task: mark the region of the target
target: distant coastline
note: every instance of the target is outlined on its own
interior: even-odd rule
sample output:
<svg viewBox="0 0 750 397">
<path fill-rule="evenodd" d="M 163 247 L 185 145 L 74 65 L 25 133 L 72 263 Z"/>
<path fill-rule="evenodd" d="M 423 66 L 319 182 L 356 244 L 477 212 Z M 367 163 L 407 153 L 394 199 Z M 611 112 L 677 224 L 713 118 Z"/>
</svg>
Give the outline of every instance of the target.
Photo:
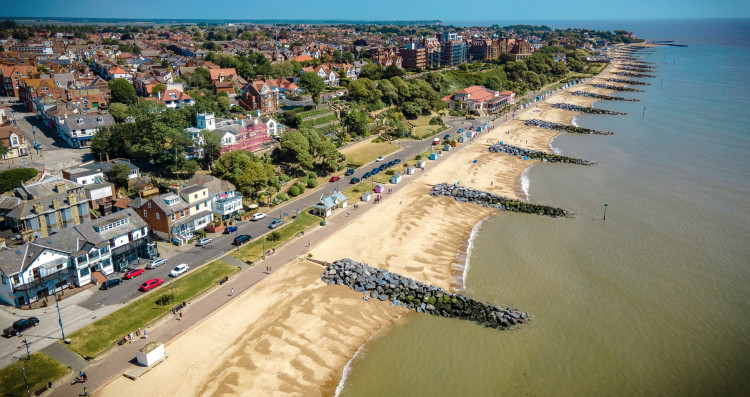
<svg viewBox="0 0 750 397">
<path fill-rule="evenodd" d="M 90 18 L 50 17 L 14 17 L 2 16 L 0 20 L 11 20 L 21 24 L 91 24 L 95 25 L 102 24 L 129 25 L 138 24 L 178 25 L 189 24 L 193 25 L 202 24 L 212 25 L 237 24 L 256 24 L 261 25 L 282 24 L 331 25 L 394 25 L 398 26 L 443 24 L 441 20 L 373 20 L 321 19 L 209 19 L 195 18 L 191 19 L 169 18 L 153 18 L 149 19 L 131 18 Z"/>
</svg>

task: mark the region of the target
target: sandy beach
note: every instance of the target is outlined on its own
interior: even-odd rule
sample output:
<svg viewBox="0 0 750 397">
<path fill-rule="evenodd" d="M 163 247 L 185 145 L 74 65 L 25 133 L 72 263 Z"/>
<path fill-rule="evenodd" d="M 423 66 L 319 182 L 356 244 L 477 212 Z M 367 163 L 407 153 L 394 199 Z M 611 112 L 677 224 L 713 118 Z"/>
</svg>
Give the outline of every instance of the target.
<svg viewBox="0 0 750 397">
<path fill-rule="evenodd" d="M 198 396 L 215 395 L 273 396 L 321 396 L 333 395 L 347 363 L 361 346 L 375 333 L 403 317 L 420 315 L 386 302 L 363 301 L 362 294 L 341 286 L 329 286 L 320 281 L 322 266 L 306 261 L 295 261 L 288 264 L 262 281 L 206 320 L 167 345 L 168 359 L 136 381 L 120 377 L 98 392 L 103 396 L 134 395 L 144 390 L 156 391 L 158 395 Z M 346 257 L 426 282 L 447 289 L 460 292 L 461 261 L 471 229 L 481 220 L 493 214 L 495 210 L 457 202 L 447 197 L 435 198 L 428 195 L 431 185 L 447 182 L 523 199 L 519 180 L 524 169 L 537 162 L 487 151 L 490 142 L 503 141 L 514 145 L 551 152 L 550 143 L 558 132 L 523 125 L 523 121 L 531 118 L 569 124 L 577 113 L 550 107 L 552 103 L 564 102 L 589 107 L 595 99 L 569 94 L 577 90 L 608 94 L 608 90 L 594 89 L 589 83 L 602 83 L 611 71 L 611 66 L 598 77 L 555 94 L 544 101 L 517 112 L 514 119 L 501 125 L 502 118 L 494 122 L 497 126 L 436 165 L 428 163 L 426 172 L 404 177 L 405 186 L 378 205 L 362 204 L 364 215 L 311 250 L 314 258 L 329 261 Z M 497 302 L 508 306 L 514 302 Z"/>
</svg>

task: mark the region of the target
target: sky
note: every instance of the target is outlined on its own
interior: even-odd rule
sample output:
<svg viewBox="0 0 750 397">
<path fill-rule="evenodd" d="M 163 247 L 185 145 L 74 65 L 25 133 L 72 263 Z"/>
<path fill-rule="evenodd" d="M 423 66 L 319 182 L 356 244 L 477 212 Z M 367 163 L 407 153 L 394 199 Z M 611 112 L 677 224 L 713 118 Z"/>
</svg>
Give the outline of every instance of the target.
<svg viewBox="0 0 750 397">
<path fill-rule="evenodd" d="M 386 0 L 364 1 L 322 0 L 213 0 L 137 0 L 117 1 L 95 0 L 4 0 L 5 5 L 0 11 L 0 17 L 71 17 L 149 19 L 307 19 L 330 20 L 334 19 L 357 20 L 438 20 L 450 22 L 469 21 L 495 21 L 516 23 L 566 20 L 609 20 L 750 18 L 750 1 L 744 0 L 538 0 L 531 1 L 511 0 Z"/>
</svg>

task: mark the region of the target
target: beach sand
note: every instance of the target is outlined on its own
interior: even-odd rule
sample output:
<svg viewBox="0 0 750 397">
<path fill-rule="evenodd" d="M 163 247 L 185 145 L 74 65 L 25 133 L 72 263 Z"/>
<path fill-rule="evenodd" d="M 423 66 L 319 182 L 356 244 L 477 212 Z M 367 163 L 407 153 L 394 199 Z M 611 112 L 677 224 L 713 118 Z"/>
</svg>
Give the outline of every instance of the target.
<svg viewBox="0 0 750 397">
<path fill-rule="evenodd" d="M 306 261 L 289 263 L 166 347 L 170 358 L 134 382 L 124 378 L 116 379 L 99 393 L 103 396 L 135 395 L 143 390 L 158 391 L 158 395 L 203 396 L 209 395 L 284 396 L 310 396 L 333 395 L 348 361 L 371 336 L 403 316 L 421 315 L 381 301 L 363 301 L 362 294 L 341 286 L 328 286 L 320 281 L 322 267 Z M 475 138 L 474 142 L 438 163 L 428 162 L 426 172 L 404 177 L 403 183 L 408 184 L 379 204 L 364 204 L 356 211 L 368 211 L 361 217 L 311 250 L 315 258 L 330 261 L 347 257 L 453 291 L 460 290 L 461 256 L 465 253 L 468 236 L 476 223 L 493 214 L 496 210 L 458 202 L 446 197 L 435 198 L 429 195 L 430 186 L 442 182 L 455 183 L 511 197 L 521 197 L 520 178 L 524 169 L 538 162 L 487 151 L 490 142 L 501 141 L 538 150 L 551 151 L 550 142 L 558 132 L 523 125 L 523 120 L 534 118 L 569 124 L 576 113 L 551 107 L 550 103 L 563 102 L 590 107 L 594 99 L 572 95 L 565 91 L 584 90 L 607 93 L 585 84 L 569 88 L 536 105 L 517 112 L 515 119 Z M 601 82 L 611 67 L 590 82 Z"/>
</svg>

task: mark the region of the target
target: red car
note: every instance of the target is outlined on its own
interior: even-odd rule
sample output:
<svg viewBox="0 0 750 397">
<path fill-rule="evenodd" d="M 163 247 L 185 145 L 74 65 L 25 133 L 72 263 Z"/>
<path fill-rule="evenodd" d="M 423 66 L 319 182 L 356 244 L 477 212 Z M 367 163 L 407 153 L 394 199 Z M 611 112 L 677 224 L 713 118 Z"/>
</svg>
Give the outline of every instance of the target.
<svg viewBox="0 0 750 397">
<path fill-rule="evenodd" d="M 159 278 L 155 278 L 157 279 L 151 279 L 146 281 L 140 285 L 139 290 L 144 291 L 144 292 L 157 287 L 162 284 L 163 284 L 163 279 Z"/>
<path fill-rule="evenodd" d="M 142 269 L 135 269 L 127 271 L 124 275 L 123 278 L 124 279 L 130 279 L 140 275 L 144 273 L 144 270 Z"/>
<path fill-rule="evenodd" d="M 334 177 L 331 177 L 329 181 L 331 182 L 335 182 L 340 180 L 340 177 L 336 176 L 332 176 Z"/>
</svg>

